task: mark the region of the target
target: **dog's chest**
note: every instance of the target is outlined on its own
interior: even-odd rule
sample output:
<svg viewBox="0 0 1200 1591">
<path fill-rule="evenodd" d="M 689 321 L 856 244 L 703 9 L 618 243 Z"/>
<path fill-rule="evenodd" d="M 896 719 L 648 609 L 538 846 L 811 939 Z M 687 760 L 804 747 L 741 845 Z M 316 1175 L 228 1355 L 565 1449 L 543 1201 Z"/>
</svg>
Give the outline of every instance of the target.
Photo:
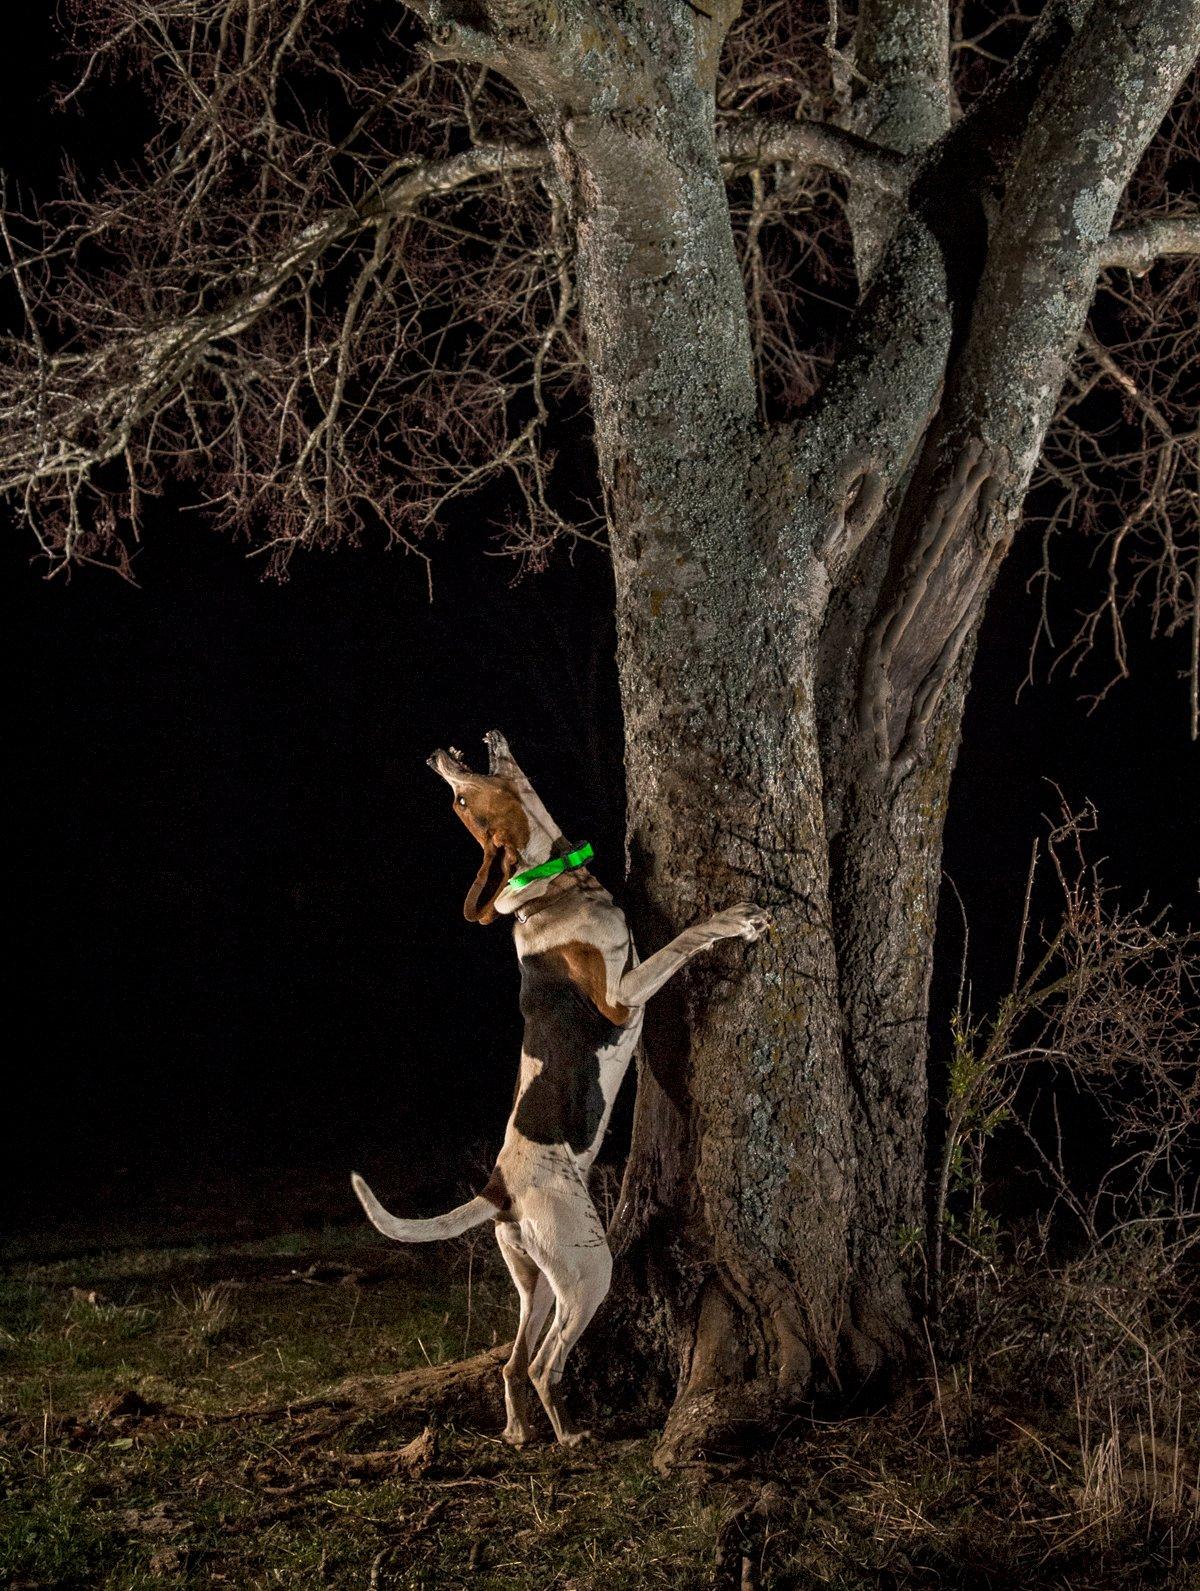
<svg viewBox="0 0 1200 1591">
<path fill-rule="evenodd" d="M 523 1053 L 541 1065 L 522 1093 L 514 1111 L 513 1123 L 523 1136 L 537 1143 L 566 1143 L 579 1154 L 593 1146 L 606 1117 L 611 1096 L 604 1086 L 605 1062 L 633 1044 L 634 1035 L 606 1019 L 569 976 L 563 959 L 552 950 L 521 957 L 521 1008 L 525 1021 Z"/>
</svg>

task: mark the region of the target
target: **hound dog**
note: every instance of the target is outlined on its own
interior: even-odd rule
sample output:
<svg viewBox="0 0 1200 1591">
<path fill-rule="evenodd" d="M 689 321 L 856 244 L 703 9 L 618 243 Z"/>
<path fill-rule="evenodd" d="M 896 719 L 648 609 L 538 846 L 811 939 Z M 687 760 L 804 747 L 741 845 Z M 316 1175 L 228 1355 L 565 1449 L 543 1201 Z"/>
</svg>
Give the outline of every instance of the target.
<svg viewBox="0 0 1200 1591">
<path fill-rule="evenodd" d="M 528 1383 L 532 1381 L 560 1443 L 573 1445 L 587 1435 L 569 1425 L 558 1393 L 565 1362 L 609 1289 L 612 1264 L 604 1230 L 588 1191 L 587 1176 L 603 1139 L 617 1093 L 640 1036 L 646 1002 L 691 958 L 723 938 L 757 939 L 767 926 L 766 915 L 753 904 L 739 904 L 691 928 L 639 965 L 624 914 L 584 865 L 591 847 L 572 852 L 499 732 L 488 733 L 489 773 L 474 773 L 456 750 L 434 752 L 428 763 L 451 786 L 455 812 L 482 847 L 483 860 L 464 902 L 464 916 L 485 925 L 500 917 L 513 917 L 525 1029 L 514 1106 L 491 1178 L 478 1196 L 437 1219 L 402 1220 L 387 1212 L 357 1173 L 351 1182 L 368 1216 L 382 1234 L 405 1243 L 451 1238 L 493 1218 L 500 1248 L 520 1297 L 519 1320 L 511 1355 L 504 1368 L 507 1442 L 523 1445 L 530 1437 Z M 554 1319 L 539 1348 L 538 1340 L 553 1303 Z"/>
</svg>

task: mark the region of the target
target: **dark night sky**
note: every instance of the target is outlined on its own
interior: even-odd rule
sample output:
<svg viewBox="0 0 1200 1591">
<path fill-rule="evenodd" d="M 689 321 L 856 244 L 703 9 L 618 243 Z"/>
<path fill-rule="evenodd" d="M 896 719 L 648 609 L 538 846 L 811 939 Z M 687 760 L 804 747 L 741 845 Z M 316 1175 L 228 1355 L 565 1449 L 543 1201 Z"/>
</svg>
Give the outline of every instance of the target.
<svg viewBox="0 0 1200 1591">
<path fill-rule="evenodd" d="M 438 743 L 475 747 L 487 727 L 505 728 L 567 834 L 596 844 L 600 878 L 621 885 L 620 739 L 607 565 L 592 551 L 514 586 L 512 566 L 487 556 L 487 502 L 433 549 L 435 601 L 429 605 L 421 564 L 377 547 L 299 559 L 286 586 L 266 583 L 240 547 L 204 531 L 196 516 L 162 511 L 136 563 L 138 588 L 93 569 L 46 583 L 22 532 L 4 535 L 14 949 L 10 962 L 15 1103 L 8 1121 L 19 1222 L 39 1222 L 74 1203 L 94 1213 L 129 1190 L 246 1179 L 256 1167 L 309 1167 L 313 1209 L 355 1218 L 343 1177 L 352 1164 L 429 1206 L 470 1180 L 498 1141 L 511 1093 L 519 1033 L 510 933 L 464 924 L 459 910 L 476 858 L 424 756 Z M 1070 801 L 1095 800 L 1112 881 L 1194 916 L 1196 754 L 1187 741 L 1182 647 L 1139 647 L 1137 675 L 1089 718 L 1064 678 L 1015 699 L 1036 610 L 1023 585 L 1034 555 L 1027 544 L 1011 557 L 988 615 L 955 785 L 944 861 L 970 913 L 977 988 L 985 998 L 1006 976 L 1030 842 L 1060 783 Z M 33 184 L 44 183 L 57 136 L 30 60 L 11 50 L 3 65 L 0 166 Z M 944 916 L 936 1002 L 942 1020 L 958 966 L 957 907 Z"/>
</svg>

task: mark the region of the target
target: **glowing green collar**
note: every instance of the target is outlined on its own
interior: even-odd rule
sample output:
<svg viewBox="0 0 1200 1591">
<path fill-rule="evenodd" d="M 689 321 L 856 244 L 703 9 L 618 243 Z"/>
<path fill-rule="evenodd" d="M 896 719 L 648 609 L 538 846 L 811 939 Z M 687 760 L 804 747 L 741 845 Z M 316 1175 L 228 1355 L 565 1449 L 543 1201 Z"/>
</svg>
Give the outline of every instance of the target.
<svg viewBox="0 0 1200 1591">
<path fill-rule="evenodd" d="M 510 890 L 517 891 L 540 879 L 552 878 L 566 871 L 577 869 L 593 858 L 594 852 L 590 843 L 585 842 L 582 846 L 562 856 L 552 858 L 545 862 L 526 869 L 513 876 L 507 885 Z"/>
</svg>

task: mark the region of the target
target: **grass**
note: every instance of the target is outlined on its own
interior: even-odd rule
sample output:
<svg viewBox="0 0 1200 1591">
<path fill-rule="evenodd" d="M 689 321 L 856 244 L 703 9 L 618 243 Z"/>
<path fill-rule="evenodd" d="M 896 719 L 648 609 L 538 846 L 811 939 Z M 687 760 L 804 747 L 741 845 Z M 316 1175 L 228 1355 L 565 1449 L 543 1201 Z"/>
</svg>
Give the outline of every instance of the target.
<svg viewBox="0 0 1200 1591">
<path fill-rule="evenodd" d="M 259 1242 L 120 1249 L 40 1263 L 28 1244 L 0 1286 L 0 1585 L 19 1587 L 470 1587 L 500 1591 L 736 1586 L 1189 1586 L 1197 1584 L 1195 1474 L 1177 1432 L 1158 1432 L 1159 1455 L 1093 1417 L 1082 1431 L 1077 1409 L 1003 1408 L 945 1369 L 935 1391 L 888 1413 L 825 1425 L 800 1421 L 769 1452 L 723 1475 L 659 1477 L 650 1465 L 655 1433 L 608 1425 L 597 1444 L 566 1453 L 546 1443 L 515 1452 L 499 1442 L 499 1377 L 494 1423 L 441 1425 L 435 1454 L 412 1467 L 400 1453 L 422 1422 L 361 1391 L 393 1373 L 450 1361 L 507 1339 L 515 1312 L 509 1281 L 487 1246 L 388 1250 L 369 1232 L 330 1231 Z"/>
<path fill-rule="evenodd" d="M 576 1456 L 544 1445 L 516 1454 L 489 1432 L 442 1428 L 437 1463 L 421 1478 L 355 1474 L 355 1454 L 400 1448 L 416 1432 L 399 1416 L 377 1408 L 280 1420 L 279 1409 L 345 1382 L 448 1362 L 505 1338 L 513 1322 L 512 1284 L 490 1255 L 383 1250 L 372 1234 L 327 1233 L 260 1243 L 114 1252 L 12 1267 L 0 1288 L 0 1584 L 33 1587 L 441 1585 L 468 1575 L 479 1587 L 621 1584 L 622 1560 L 636 1556 L 625 1584 L 689 1585 L 688 1566 L 711 1562 L 714 1522 L 709 1512 L 652 1472 L 649 1439 L 626 1440 Z"/>
</svg>

